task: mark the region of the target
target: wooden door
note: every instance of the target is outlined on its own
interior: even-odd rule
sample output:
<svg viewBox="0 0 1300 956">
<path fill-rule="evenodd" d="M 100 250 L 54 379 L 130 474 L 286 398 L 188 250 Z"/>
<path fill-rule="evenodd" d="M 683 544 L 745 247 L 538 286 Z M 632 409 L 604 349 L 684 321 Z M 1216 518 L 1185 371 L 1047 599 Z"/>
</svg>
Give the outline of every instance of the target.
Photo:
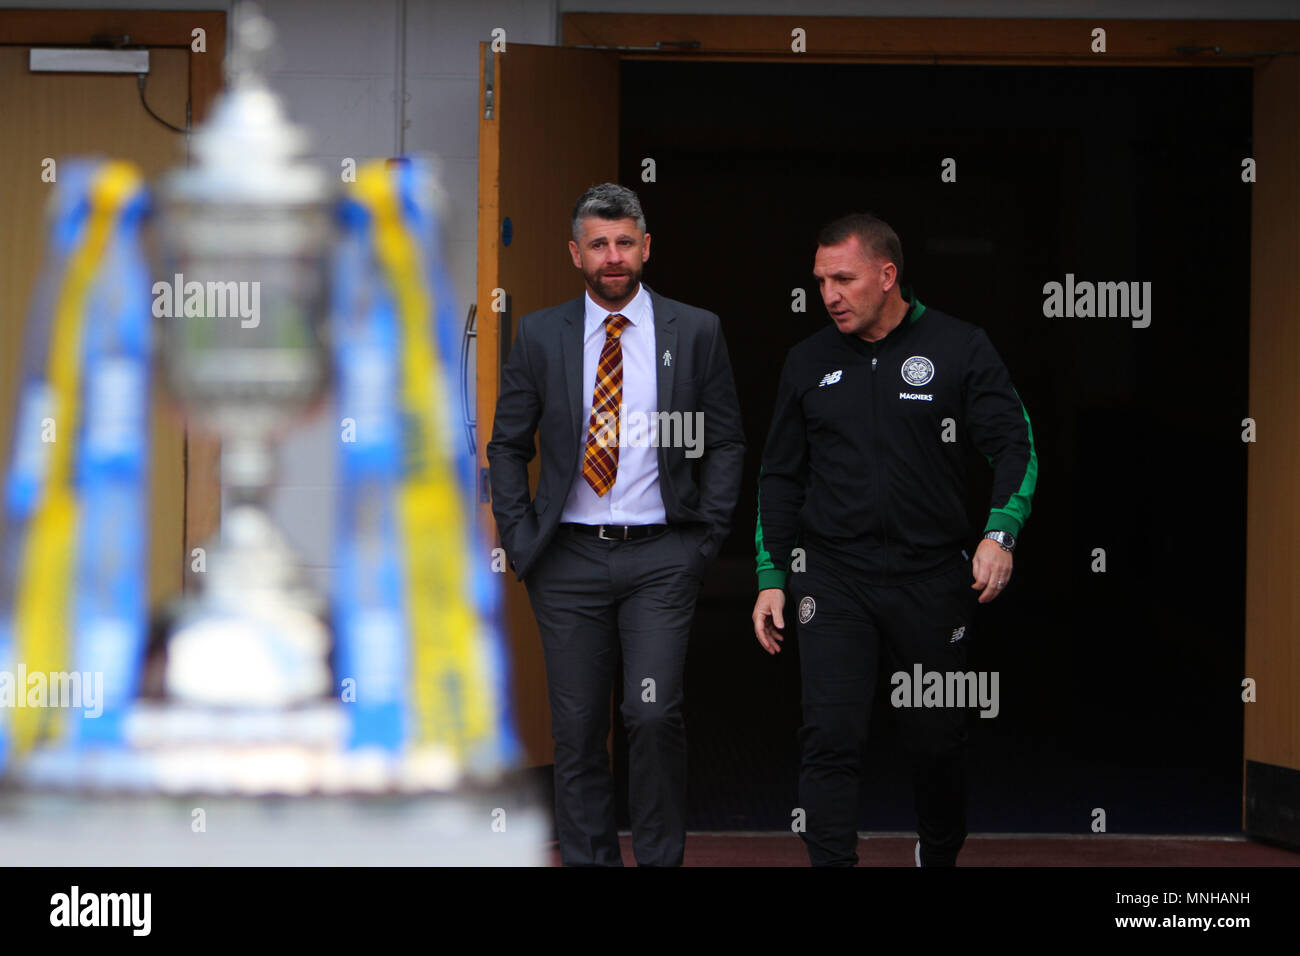
<svg viewBox="0 0 1300 956">
<path fill-rule="evenodd" d="M 44 257 L 46 238 L 44 223 L 46 202 L 55 184 L 42 181 L 42 161 L 48 157 L 60 164 L 70 158 L 94 156 L 130 160 L 151 180 L 168 168 L 185 162 L 185 138 L 150 117 L 141 104 L 135 74 L 33 73 L 28 70 L 29 46 L 0 46 L 0 183 L 4 183 L 0 254 L 0 449 L 8 466 L 29 300 Z M 155 375 L 152 402 L 149 583 L 150 605 L 153 609 L 182 588 L 185 569 L 185 430 L 181 421 L 167 410 Z M 189 50 L 152 48 L 146 91 L 150 108 L 170 123 L 184 128 L 189 90 Z"/>
<path fill-rule="evenodd" d="M 619 68 L 616 53 L 512 44 L 499 53 L 482 44 L 479 135 L 477 405 L 477 451 L 480 479 L 478 518 L 487 549 L 500 545 L 485 488 L 486 444 L 490 440 L 501 364 L 513 328 L 523 314 L 571 299 L 583 291 L 582 277 L 573 266 L 567 249 L 573 203 L 590 185 L 617 179 L 618 153 Z M 516 723 L 531 766 L 551 762 L 550 718 L 541 645 L 524 586 L 508 571 L 494 576 L 502 588 Z M 535 490 L 537 462 L 534 458 L 531 473 Z M 505 299 L 508 311 L 493 311 Z"/>
<path fill-rule="evenodd" d="M 1300 62 L 1293 57 L 1274 57 L 1255 67 L 1253 131 L 1256 180 L 1250 187 L 1252 201 L 1250 311 L 1250 396 L 1242 416 L 1256 419 L 1257 439 L 1248 446 L 1246 600 L 1246 658 L 1242 677 L 1255 681 L 1255 699 L 1244 704 L 1244 831 L 1300 849 L 1300 723 L 1300 484 L 1300 247 L 1300 185 L 1295 172 L 1300 162 Z M 1238 574 L 1237 568 L 1223 568 L 1223 573 Z"/>
</svg>

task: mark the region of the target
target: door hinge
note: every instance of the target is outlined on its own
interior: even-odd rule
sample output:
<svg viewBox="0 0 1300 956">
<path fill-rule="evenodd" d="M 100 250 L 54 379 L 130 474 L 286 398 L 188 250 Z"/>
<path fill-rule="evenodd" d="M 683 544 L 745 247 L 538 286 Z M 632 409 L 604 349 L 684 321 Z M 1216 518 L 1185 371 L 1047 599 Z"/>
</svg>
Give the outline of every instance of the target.
<svg viewBox="0 0 1300 956">
<path fill-rule="evenodd" d="M 494 113 L 494 52 L 489 44 L 484 53 L 484 120 L 492 120 Z"/>
</svg>

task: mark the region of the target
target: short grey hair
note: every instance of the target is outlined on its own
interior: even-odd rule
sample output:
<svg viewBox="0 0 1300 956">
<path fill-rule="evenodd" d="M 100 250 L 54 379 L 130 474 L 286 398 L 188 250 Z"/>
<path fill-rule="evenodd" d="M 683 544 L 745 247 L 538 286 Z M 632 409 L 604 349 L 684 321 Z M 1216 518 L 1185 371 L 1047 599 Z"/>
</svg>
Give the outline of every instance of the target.
<svg viewBox="0 0 1300 956">
<path fill-rule="evenodd" d="M 572 217 L 573 240 L 579 243 L 581 234 L 581 220 L 592 217 L 608 220 L 633 219 L 642 234 L 647 229 L 643 211 L 636 193 L 629 188 L 613 183 L 603 183 L 590 188 L 580 196 L 574 207 Z"/>
<path fill-rule="evenodd" d="M 870 212 L 862 212 L 845 215 L 824 226 L 818 234 L 816 241 L 818 247 L 836 246 L 856 237 L 863 252 L 870 257 L 891 262 L 895 265 L 900 283 L 904 265 L 901 242 L 894 229 L 887 223 Z"/>
</svg>

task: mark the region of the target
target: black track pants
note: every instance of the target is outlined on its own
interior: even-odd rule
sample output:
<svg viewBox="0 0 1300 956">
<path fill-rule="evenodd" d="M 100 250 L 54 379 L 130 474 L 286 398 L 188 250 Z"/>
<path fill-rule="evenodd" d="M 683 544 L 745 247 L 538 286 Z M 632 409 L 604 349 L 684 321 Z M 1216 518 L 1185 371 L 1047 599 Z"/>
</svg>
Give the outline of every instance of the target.
<svg viewBox="0 0 1300 956">
<path fill-rule="evenodd" d="M 971 620 L 979 592 L 974 589 L 970 563 L 963 559 L 952 571 L 915 583 L 890 587 L 866 586 L 835 566 L 836 562 L 808 549 L 807 570 L 789 576 L 787 616 L 797 618 L 802 677 L 802 704 L 800 802 L 807 814 L 804 837 L 812 865 L 856 865 L 859 776 L 879 667 L 883 662 L 890 676 L 900 671 L 913 674 L 916 663 L 926 672 L 965 672 Z M 966 837 L 966 787 L 965 755 L 967 708 L 941 707 L 899 707 L 896 712 L 903 742 L 912 760 L 915 807 L 923 866 L 953 865 Z"/>
</svg>

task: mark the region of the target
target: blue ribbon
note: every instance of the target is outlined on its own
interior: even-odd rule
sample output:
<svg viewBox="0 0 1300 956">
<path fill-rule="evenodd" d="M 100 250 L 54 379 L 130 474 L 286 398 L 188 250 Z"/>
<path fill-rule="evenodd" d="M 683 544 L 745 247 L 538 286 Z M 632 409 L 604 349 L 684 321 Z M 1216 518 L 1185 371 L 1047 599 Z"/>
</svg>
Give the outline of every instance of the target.
<svg viewBox="0 0 1300 956">
<path fill-rule="evenodd" d="M 80 504 L 79 547 L 73 616 L 75 635 L 73 659 L 84 680 L 102 681 L 98 715 L 80 707 L 68 727 L 71 744 L 115 745 L 123 742 L 123 718 L 139 691 L 148 624 L 146 584 L 149 542 L 146 491 L 149 475 L 149 371 L 151 323 L 150 283 L 139 240 L 149 201 L 142 190 L 122 211 L 91 297 L 84 344 L 83 409 L 77 475 Z"/>
<path fill-rule="evenodd" d="M 401 461 L 401 434 L 398 405 L 398 332 L 394 303 L 383 283 L 377 280 L 370 260 L 372 235 L 369 214 L 361 204 L 345 200 L 338 211 L 342 233 L 334 261 L 333 343 L 339 408 L 352 418 L 354 432 L 339 443 L 340 484 L 336 544 L 338 575 L 334 592 L 336 675 L 353 684 L 339 688 L 351 716 L 350 746 L 400 751 L 410 734 L 409 693 L 407 685 L 410 657 L 396 503 Z"/>
<path fill-rule="evenodd" d="M 410 739 L 411 717 L 408 683 L 410 652 L 395 500 L 401 477 L 402 458 L 399 395 L 399 332 L 394 299 L 373 263 L 370 216 L 361 204 L 348 200 L 340 205 L 340 220 L 344 235 L 334 264 L 334 338 L 340 408 L 356 419 L 356 442 L 341 441 L 338 553 L 339 577 L 334 595 L 339 675 L 357 677 L 358 695 L 352 706 L 352 746 L 378 746 L 396 752 Z M 426 200 L 432 173 L 425 162 L 408 160 L 396 165 L 403 216 L 418 239 L 436 305 L 429 320 L 445 382 L 459 381 L 457 307 L 450 277 L 441 253 L 443 242 L 436 211 Z M 472 528 L 462 548 L 469 567 L 470 601 L 482 625 L 483 649 L 499 708 L 496 733 L 484 753 L 471 755 L 472 762 L 499 767 L 517 762 L 522 750 L 515 734 L 509 696 L 507 659 L 501 634 L 497 593 Z M 454 461 L 455 475 L 468 511 L 476 500 L 475 457 L 449 434 L 444 437 Z"/>
<path fill-rule="evenodd" d="M 140 245 L 141 224 L 148 211 L 148 196 L 142 189 L 122 208 L 88 299 L 82 342 L 81 419 L 75 441 L 75 490 L 78 500 L 78 553 L 74 566 L 71 665 L 80 676 L 82 703 L 67 724 L 69 745 L 121 743 L 123 714 L 138 691 L 147 625 L 146 565 L 148 550 L 146 491 L 148 478 L 150 306 L 147 270 Z M 53 395 L 47 373 L 54 309 L 69 258 L 83 240 L 91 211 L 90 191 L 101 170 L 100 162 L 72 160 L 61 164 L 61 181 L 51 197 L 45 263 L 29 310 L 24 357 L 24 384 L 3 500 L 4 543 L 0 558 L 0 667 L 14 679 L 15 636 L 13 626 L 15 590 L 28 522 L 45 495 L 50 446 L 41 440 L 41 421 Z M 0 771 L 6 766 L 9 750 L 6 714 L 0 708 Z M 86 694 L 103 693 L 89 709 Z M 15 695 L 25 695 L 26 687 L 14 687 Z"/>
</svg>

